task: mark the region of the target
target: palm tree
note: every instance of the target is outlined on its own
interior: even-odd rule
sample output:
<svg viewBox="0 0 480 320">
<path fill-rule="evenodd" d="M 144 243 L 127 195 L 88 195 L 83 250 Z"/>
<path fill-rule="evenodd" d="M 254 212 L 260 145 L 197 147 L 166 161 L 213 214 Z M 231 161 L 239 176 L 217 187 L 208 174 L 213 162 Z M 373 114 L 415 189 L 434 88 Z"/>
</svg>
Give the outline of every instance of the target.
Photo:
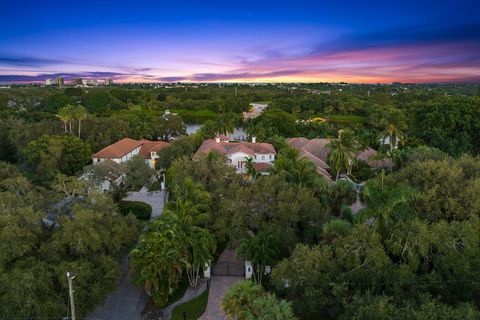
<svg viewBox="0 0 480 320">
<path fill-rule="evenodd" d="M 81 129 L 81 121 L 85 120 L 87 116 L 87 113 L 86 108 L 80 105 L 74 108 L 74 117 L 77 121 L 78 119 L 78 136 L 80 139 Z"/>
<path fill-rule="evenodd" d="M 252 305 L 255 300 L 260 297 L 264 294 L 263 288 L 255 283 L 251 281 L 240 281 L 230 288 L 227 293 L 224 297 L 221 303 L 221 307 L 227 318 L 228 319 L 237 319 L 241 320 L 246 318 L 246 314 Z"/>
<path fill-rule="evenodd" d="M 131 261 L 134 272 L 134 279 L 136 283 L 144 283 L 146 292 L 152 297 L 156 304 L 162 305 L 167 302 L 170 295 L 178 286 L 181 276 L 182 269 L 186 266 L 184 236 L 178 225 L 167 219 L 160 219 L 155 221 L 151 227 L 150 232 L 144 234 L 137 245 L 130 253 Z"/>
<path fill-rule="evenodd" d="M 187 274 L 189 281 L 191 287 L 196 287 L 198 283 L 198 279 L 200 278 L 200 271 L 203 270 L 204 265 L 211 259 L 216 248 L 215 240 L 207 229 L 196 227 L 192 227 L 186 238 L 188 251 L 188 257 Z"/>
<path fill-rule="evenodd" d="M 67 109 L 67 113 L 69 114 L 69 131 L 71 135 L 72 133 L 72 122 L 75 118 L 75 106 L 69 105 L 68 104 L 65 108 Z"/>
<path fill-rule="evenodd" d="M 343 218 L 342 205 L 351 205 L 356 199 L 357 194 L 355 189 L 350 181 L 345 180 L 341 180 L 332 185 L 329 189 L 328 199 L 333 212 L 339 219 Z"/>
<path fill-rule="evenodd" d="M 296 149 L 290 148 L 283 148 L 279 153 L 274 163 L 274 166 L 272 170 L 276 173 L 284 174 L 288 182 L 295 183 L 301 185 L 310 185 L 317 176 L 316 172 L 316 168 L 314 164 L 309 160 L 305 158 L 300 158 L 299 153 Z"/>
<path fill-rule="evenodd" d="M 386 141 L 388 138 L 390 149 L 390 154 L 395 149 L 398 147 L 399 142 L 401 142 L 406 136 L 403 131 L 400 130 L 395 124 L 391 123 L 390 123 L 385 130 L 381 133 L 381 137 L 382 141 Z"/>
<path fill-rule="evenodd" d="M 245 157 L 245 161 L 246 171 L 247 175 L 251 177 L 252 180 L 255 180 L 257 175 L 257 174 L 252 157 Z"/>
<path fill-rule="evenodd" d="M 410 213 L 409 206 L 414 199 L 415 194 L 410 187 L 403 185 L 384 185 L 384 174 L 382 170 L 381 181 L 379 182 L 371 181 L 367 182 L 362 193 L 366 204 L 366 209 L 364 212 L 364 219 L 369 218 L 375 218 L 375 225 L 379 230 L 382 235 L 385 235 L 389 226 L 404 215 L 408 215 Z"/>
<path fill-rule="evenodd" d="M 67 105 L 67 106 L 60 108 L 59 111 L 58 116 L 64 124 L 64 128 L 66 134 L 67 132 L 67 123 L 71 121 L 72 119 L 72 114 L 71 112 L 70 105 Z"/>
<path fill-rule="evenodd" d="M 247 260 L 252 261 L 252 264 L 256 266 L 254 272 L 255 280 L 259 283 L 261 283 L 263 274 L 266 266 L 271 265 L 277 253 L 275 249 L 275 238 L 270 233 L 261 231 L 256 235 L 242 241 L 238 249 L 238 253 Z"/>
<path fill-rule="evenodd" d="M 210 194 L 203 189 L 202 185 L 193 181 L 191 177 L 187 177 L 181 186 L 179 185 L 175 186 L 173 193 L 174 201 L 169 202 L 166 209 L 163 214 L 163 215 L 172 217 L 187 233 L 191 226 L 198 226 L 204 223 L 209 218 L 210 202 L 211 204 Z"/>
<path fill-rule="evenodd" d="M 216 121 L 216 125 L 217 131 L 219 134 L 223 134 L 227 135 L 231 133 L 233 133 L 235 126 L 236 118 L 235 120 L 235 115 L 231 113 L 222 113 L 217 117 Z"/>
<path fill-rule="evenodd" d="M 327 157 L 330 166 L 336 174 L 336 180 L 338 180 L 340 174 L 344 172 L 350 175 L 352 167 L 356 162 L 356 154 L 360 148 L 359 144 L 353 138 L 349 133 L 342 129 L 338 131 L 338 138 L 330 141 L 330 143 L 326 146 L 330 151 Z"/>
</svg>

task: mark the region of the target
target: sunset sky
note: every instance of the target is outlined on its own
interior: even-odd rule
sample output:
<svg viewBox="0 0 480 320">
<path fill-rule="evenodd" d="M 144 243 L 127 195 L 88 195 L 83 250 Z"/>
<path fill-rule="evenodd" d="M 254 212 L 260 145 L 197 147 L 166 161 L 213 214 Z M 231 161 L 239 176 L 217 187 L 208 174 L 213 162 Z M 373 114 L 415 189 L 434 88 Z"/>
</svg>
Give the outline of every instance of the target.
<svg viewBox="0 0 480 320">
<path fill-rule="evenodd" d="M 480 1 L 297 1 L 136 1 L 9 1 L 2 4 L 0 11 L 0 82 L 34 82 L 57 76 L 91 78 L 112 78 L 117 82 L 172 82 L 176 81 L 219 82 L 306 82 L 341 81 L 358 83 L 423 82 L 480 82 Z"/>
</svg>

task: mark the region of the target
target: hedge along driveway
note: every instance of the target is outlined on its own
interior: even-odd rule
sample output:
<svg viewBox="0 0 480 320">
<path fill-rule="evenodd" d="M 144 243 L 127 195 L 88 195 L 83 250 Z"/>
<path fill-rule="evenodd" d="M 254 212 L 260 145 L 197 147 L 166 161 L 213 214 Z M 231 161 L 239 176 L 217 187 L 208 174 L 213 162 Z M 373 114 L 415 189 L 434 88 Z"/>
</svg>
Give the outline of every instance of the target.
<svg viewBox="0 0 480 320">
<path fill-rule="evenodd" d="M 143 202 L 149 204 L 152 208 L 152 219 L 158 218 L 161 214 L 163 210 L 165 203 L 167 199 L 167 194 L 166 190 L 155 191 L 153 192 L 149 192 L 147 187 L 143 187 L 140 191 L 136 192 L 129 192 L 123 201 L 136 201 Z"/>
</svg>

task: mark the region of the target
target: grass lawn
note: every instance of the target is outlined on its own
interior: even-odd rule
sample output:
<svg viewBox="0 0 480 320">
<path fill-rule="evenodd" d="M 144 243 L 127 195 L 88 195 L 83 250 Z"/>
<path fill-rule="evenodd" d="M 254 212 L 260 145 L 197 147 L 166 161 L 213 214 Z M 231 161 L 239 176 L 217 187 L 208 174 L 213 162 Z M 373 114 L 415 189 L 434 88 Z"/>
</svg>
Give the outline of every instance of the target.
<svg viewBox="0 0 480 320">
<path fill-rule="evenodd" d="M 213 119 L 218 115 L 216 113 L 208 109 L 197 110 L 179 109 L 171 109 L 173 110 L 169 110 L 173 113 L 177 113 L 186 121 L 203 121 Z"/>
<path fill-rule="evenodd" d="M 188 279 L 185 278 L 181 280 L 181 281 L 179 284 L 179 288 L 170 296 L 168 301 L 165 305 L 164 307 L 165 307 L 175 302 L 183 297 L 186 291 L 189 287 L 189 284 Z"/>
<path fill-rule="evenodd" d="M 208 290 L 207 290 L 196 298 L 192 300 L 178 306 L 173 310 L 172 316 L 172 320 L 184 320 L 183 315 L 184 311 L 186 314 L 186 320 L 195 320 L 199 318 L 204 312 L 206 308 L 208 301 Z"/>
</svg>

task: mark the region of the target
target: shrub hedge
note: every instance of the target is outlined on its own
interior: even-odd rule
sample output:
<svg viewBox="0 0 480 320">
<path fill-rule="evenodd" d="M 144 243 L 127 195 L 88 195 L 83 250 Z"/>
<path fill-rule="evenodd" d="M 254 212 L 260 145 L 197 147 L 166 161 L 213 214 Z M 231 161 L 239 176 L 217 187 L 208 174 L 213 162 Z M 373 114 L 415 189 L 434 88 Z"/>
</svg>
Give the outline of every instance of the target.
<svg viewBox="0 0 480 320">
<path fill-rule="evenodd" d="M 132 213 L 137 219 L 142 220 L 149 220 L 151 216 L 152 210 L 151 206 L 145 203 L 136 201 L 120 201 L 119 204 L 119 208 L 120 212 L 124 215 L 129 215 L 127 214 Z"/>
</svg>

